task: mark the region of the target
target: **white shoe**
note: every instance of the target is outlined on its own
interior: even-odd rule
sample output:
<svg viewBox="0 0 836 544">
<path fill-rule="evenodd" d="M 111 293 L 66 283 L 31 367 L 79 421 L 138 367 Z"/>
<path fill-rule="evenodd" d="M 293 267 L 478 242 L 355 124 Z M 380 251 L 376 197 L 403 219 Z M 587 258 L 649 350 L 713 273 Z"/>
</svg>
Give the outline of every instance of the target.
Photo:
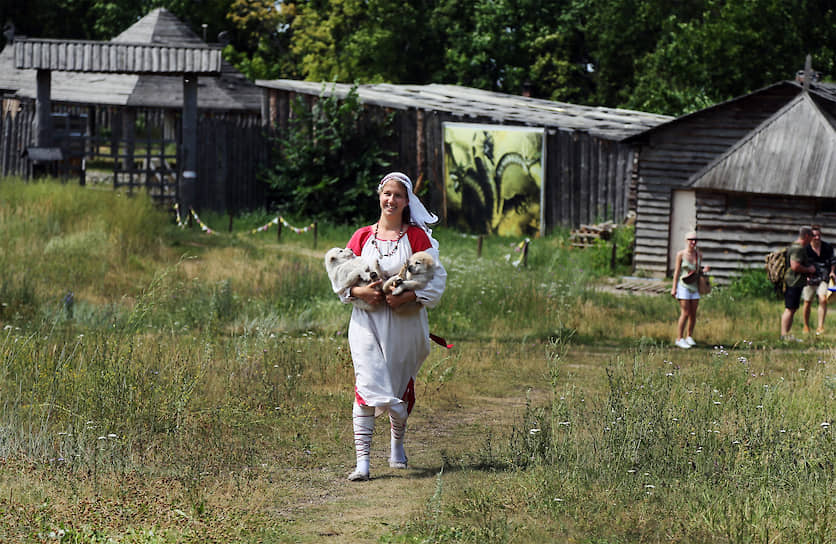
<svg viewBox="0 0 836 544">
<path fill-rule="evenodd" d="M 696 344 L 695 340 L 691 337 L 689 335 L 686 339 L 685 337 L 685 342 L 691 347 L 695 346 Z"/>
<path fill-rule="evenodd" d="M 408 461 L 406 457 L 405 457 L 403 461 L 399 461 L 394 459 L 389 458 L 389 464 L 390 468 L 401 469 L 407 469 L 408 467 Z"/>
<path fill-rule="evenodd" d="M 348 475 L 348 481 L 369 481 L 370 477 L 368 472 L 362 472 L 356 469 Z"/>
<path fill-rule="evenodd" d="M 685 339 L 678 339 L 675 343 L 676 346 L 683 349 L 688 349 L 692 346 L 690 345 L 689 345 Z"/>
</svg>

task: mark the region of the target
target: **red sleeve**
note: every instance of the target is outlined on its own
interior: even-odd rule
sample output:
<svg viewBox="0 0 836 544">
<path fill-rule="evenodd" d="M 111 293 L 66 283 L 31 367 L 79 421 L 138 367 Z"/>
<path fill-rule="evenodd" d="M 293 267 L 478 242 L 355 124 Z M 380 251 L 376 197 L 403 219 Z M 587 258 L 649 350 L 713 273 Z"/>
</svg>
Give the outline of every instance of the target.
<svg viewBox="0 0 836 544">
<path fill-rule="evenodd" d="M 348 243 L 347 247 L 353 251 L 355 255 L 359 256 L 367 240 L 373 233 L 372 226 L 367 226 L 359 229 L 354 233 Z"/>
<path fill-rule="evenodd" d="M 415 226 L 410 226 L 407 231 L 407 234 L 413 253 L 420 251 L 424 251 L 432 247 L 432 245 L 426 231 L 419 227 Z"/>
</svg>

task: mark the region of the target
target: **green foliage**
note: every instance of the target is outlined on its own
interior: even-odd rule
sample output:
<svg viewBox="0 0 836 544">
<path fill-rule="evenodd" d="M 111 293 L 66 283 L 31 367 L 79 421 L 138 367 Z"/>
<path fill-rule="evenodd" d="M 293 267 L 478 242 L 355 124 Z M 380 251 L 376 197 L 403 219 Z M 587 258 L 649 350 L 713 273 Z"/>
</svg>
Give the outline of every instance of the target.
<svg viewBox="0 0 836 544">
<path fill-rule="evenodd" d="M 736 298 L 741 299 L 749 297 L 768 298 L 774 298 L 775 294 L 774 285 L 769 281 L 765 272 L 762 267 L 757 267 L 743 270 L 733 279 L 727 290 Z"/>
<path fill-rule="evenodd" d="M 529 87 L 534 96 L 549 97 L 566 101 L 583 100 L 589 89 L 586 73 L 580 25 L 583 15 L 576 2 L 566 1 L 548 3 L 537 0 L 488 2 L 476 0 L 471 2 L 450 2 L 442 0 L 435 6 L 433 23 L 438 33 L 447 36 L 443 70 L 439 75 L 444 81 L 513 94 L 520 94 L 524 87 Z"/>
<path fill-rule="evenodd" d="M 375 196 L 376 183 L 392 154 L 384 148 L 392 133 L 391 115 L 382 120 L 362 118 L 362 107 L 355 86 L 344 99 L 337 98 L 336 92 L 320 98 L 309 109 L 301 97 L 293 104 L 294 115 L 286 134 L 280 135 L 275 144 L 275 157 L 272 168 L 265 173 L 265 178 L 274 189 L 281 208 L 302 216 L 317 219 L 325 218 L 334 223 L 355 222 L 361 217 L 372 218 L 378 205 Z"/>
</svg>

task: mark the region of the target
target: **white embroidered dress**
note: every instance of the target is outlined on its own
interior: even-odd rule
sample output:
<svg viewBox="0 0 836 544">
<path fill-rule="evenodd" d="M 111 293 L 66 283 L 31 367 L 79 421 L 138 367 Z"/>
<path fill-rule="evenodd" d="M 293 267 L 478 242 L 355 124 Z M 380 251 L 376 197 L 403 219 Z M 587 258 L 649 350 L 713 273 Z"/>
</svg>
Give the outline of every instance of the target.
<svg viewBox="0 0 836 544">
<path fill-rule="evenodd" d="M 384 302 L 371 312 L 355 307 L 352 311 L 348 335 L 355 373 L 356 396 L 358 403 L 376 407 L 376 414 L 380 414 L 390 406 L 405 402 L 410 410 L 414 401 L 413 383 L 416 375 L 430 351 L 430 345 L 427 309 L 435 307 L 440 300 L 446 285 L 446 271 L 440 263 L 438 250 L 433 247 L 425 231 L 412 225 L 398 243 L 394 241 L 377 240 L 377 248 L 372 244 L 374 233 L 371 227 L 360 228 L 352 237 L 348 247 L 370 264 L 378 260 L 385 277 L 397 274 L 412 253 L 423 250 L 431 254 L 436 263 L 433 278 L 426 288 L 416 291 L 416 296 L 421 305 L 417 311 L 395 312 Z M 349 302 L 348 291 L 334 290 L 344 302 Z"/>
</svg>

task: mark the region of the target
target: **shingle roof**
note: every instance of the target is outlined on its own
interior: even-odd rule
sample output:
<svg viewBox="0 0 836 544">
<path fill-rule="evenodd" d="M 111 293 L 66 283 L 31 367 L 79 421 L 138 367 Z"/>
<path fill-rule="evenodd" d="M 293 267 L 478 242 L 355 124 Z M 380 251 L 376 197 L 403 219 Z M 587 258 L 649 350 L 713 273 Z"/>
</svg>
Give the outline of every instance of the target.
<svg viewBox="0 0 836 544">
<path fill-rule="evenodd" d="M 220 74 L 222 58 L 220 49 L 204 47 L 157 44 L 101 42 L 67 40 L 24 39 L 13 42 L 15 69 L 42 69 L 54 71 L 66 71 L 133 74 L 164 75 L 191 73 L 211 76 Z"/>
<path fill-rule="evenodd" d="M 808 93 L 802 92 L 730 149 L 691 178 L 690 183 L 693 187 L 744 193 L 779 194 L 828 198 L 836 198 L 836 186 L 833 182 L 836 177 L 836 119 L 821 109 Z"/>
<path fill-rule="evenodd" d="M 181 76 L 159 75 L 112 74 L 56 71 L 52 73 L 51 98 L 56 102 L 121 106 L 176 108 L 182 107 L 183 80 Z M 221 77 L 200 76 L 198 82 L 198 108 L 226 111 L 260 111 L 261 91 L 226 61 L 221 60 Z M 180 48 L 201 48 L 214 51 L 172 14 L 163 8 L 153 10 L 110 42 L 122 45 L 139 43 Z M 36 95 L 36 69 L 16 69 L 13 44 L 8 44 L 0 54 L 0 91 L 12 92 L 21 97 L 34 99 Z"/>
<path fill-rule="evenodd" d="M 445 112 L 465 118 L 488 117 L 498 123 L 503 123 L 583 131 L 605 139 L 618 140 L 638 133 L 672 119 L 672 117 L 622 109 L 585 106 L 505 94 L 458 86 L 437 84 L 421 85 L 370 84 L 357 86 L 359 100 L 364 103 L 396 109 L 416 109 Z M 319 96 L 334 93 L 340 97 L 346 97 L 352 85 L 279 79 L 275 80 L 256 80 L 256 86 Z"/>
</svg>

